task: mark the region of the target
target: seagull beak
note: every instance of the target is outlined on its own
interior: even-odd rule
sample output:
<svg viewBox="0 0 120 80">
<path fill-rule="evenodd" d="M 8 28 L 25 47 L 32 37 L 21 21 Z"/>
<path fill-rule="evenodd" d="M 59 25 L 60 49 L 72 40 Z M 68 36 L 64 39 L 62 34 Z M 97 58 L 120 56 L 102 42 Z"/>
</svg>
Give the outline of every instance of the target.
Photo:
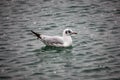
<svg viewBox="0 0 120 80">
<path fill-rule="evenodd" d="M 77 32 L 72 32 L 72 34 L 77 34 Z"/>
</svg>

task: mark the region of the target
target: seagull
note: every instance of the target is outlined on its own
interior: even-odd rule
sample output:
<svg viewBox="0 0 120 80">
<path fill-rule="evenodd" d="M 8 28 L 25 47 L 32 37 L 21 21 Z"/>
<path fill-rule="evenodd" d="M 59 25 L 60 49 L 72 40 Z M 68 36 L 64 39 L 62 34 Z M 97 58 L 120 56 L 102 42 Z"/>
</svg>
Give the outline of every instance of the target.
<svg viewBox="0 0 120 80">
<path fill-rule="evenodd" d="M 32 30 L 30 31 L 39 39 L 47 46 L 61 47 L 67 47 L 72 46 L 72 40 L 71 35 L 74 34 L 78 34 L 70 29 L 66 29 L 64 30 L 63 31 L 63 35 L 61 36 L 51 36 L 37 33 Z"/>
</svg>

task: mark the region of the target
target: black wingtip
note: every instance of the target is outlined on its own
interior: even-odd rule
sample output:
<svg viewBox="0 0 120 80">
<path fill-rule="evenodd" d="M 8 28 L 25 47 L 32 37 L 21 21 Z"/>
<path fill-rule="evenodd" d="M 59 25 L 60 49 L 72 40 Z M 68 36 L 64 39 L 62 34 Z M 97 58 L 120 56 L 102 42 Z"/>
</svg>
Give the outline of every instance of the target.
<svg viewBox="0 0 120 80">
<path fill-rule="evenodd" d="M 36 36 L 38 36 L 36 37 L 41 39 L 40 34 L 35 32 L 32 30 L 30 31 Z"/>
</svg>

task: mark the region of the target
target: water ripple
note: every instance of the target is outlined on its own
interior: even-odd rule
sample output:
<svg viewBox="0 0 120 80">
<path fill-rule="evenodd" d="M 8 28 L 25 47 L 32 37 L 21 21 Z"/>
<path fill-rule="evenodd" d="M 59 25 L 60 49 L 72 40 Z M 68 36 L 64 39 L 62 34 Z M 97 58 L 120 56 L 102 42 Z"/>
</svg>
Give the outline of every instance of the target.
<svg viewBox="0 0 120 80">
<path fill-rule="evenodd" d="M 59 80 L 119 80 L 120 70 L 120 59 L 119 61 L 120 53 L 120 45 L 119 41 L 120 41 L 119 13 L 119 0 L 96 0 L 98 1 L 92 0 L 59 0 L 61 1 L 53 0 L 20 0 L 22 1 L 14 0 L 2 0 L 0 3 L 0 60 L 0 80 L 54 80 L 52 79 Z M 37 32 L 50 35 L 62 35 L 62 31 L 66 28 L 71 28 L 79 34 L 72 36 L 73 40 L 73 46 L 68 48 L 64 48 L 48 47 L 46 46 L 38 40 L 36 38 L 30 31 L 31 30 L 37 31 Z"/>
</svg>

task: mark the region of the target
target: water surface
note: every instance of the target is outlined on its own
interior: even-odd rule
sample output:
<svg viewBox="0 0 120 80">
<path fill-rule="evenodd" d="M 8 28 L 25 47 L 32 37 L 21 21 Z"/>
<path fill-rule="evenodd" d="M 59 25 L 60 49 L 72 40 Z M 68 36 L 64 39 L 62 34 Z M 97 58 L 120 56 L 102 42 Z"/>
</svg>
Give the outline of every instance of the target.
<svg viewBox="0 0 120 80">
<path fill-rule="evenodd" d="M 120 0 L 1 0 L 0 3 L 0 80 L 120 80 L 120 22 Z M 31 30 L 41 33 L 52 35 L 62 35 L 62 31 L 66 28 L 70 28 L 79 33 L 76 35 L 72 36 L 73 40 L 73 46 L 69 48 L 63 48 L 47 47 L 42 43 L 38 40 L 36 38 L 30 31 Z"/>
</svg>

